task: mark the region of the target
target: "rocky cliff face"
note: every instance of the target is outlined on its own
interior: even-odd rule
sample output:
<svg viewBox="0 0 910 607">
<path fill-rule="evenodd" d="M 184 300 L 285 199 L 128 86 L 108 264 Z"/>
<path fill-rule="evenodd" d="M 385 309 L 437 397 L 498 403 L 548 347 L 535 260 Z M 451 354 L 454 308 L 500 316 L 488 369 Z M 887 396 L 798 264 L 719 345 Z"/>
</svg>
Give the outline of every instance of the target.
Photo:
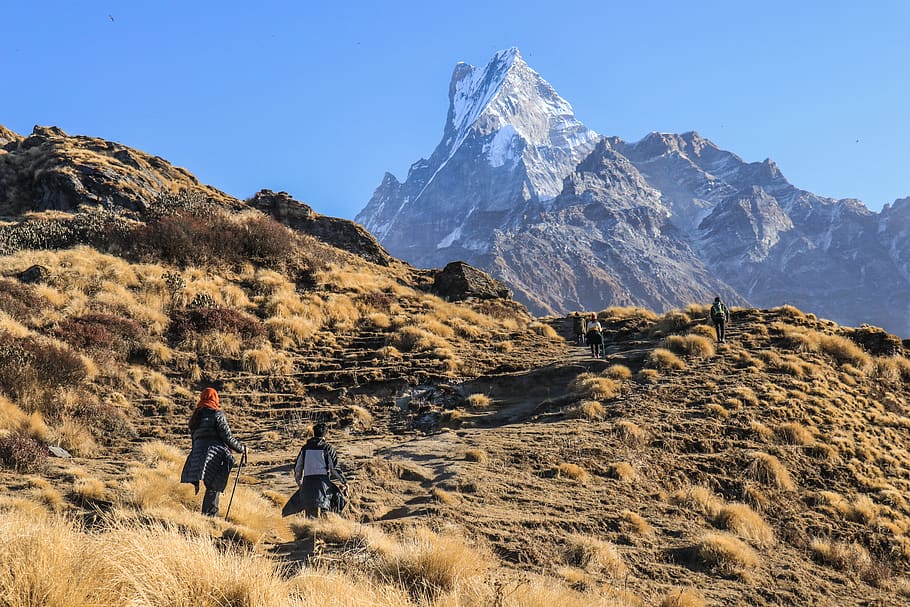
<svg viewBox="0 0 910 607">
<path fill-rule="evenodd" d="M 483 70 L 459 63 L 453 76 L 445 135 L 431 158 L 414 164 L 404 184 L 388 174 L 358 218 L 394 253 L 415 264 L 439 266 L 458 258 L 476 264 L 506 281 L 535 312 L 564 312 L 575 309 L 599 309 L 611 305 L 640 305 L 663 310 L 721 295 L 731 302 L 769 307 L 789 303 L 846 324 L 876 324 L 910 336 L 910 199 L 901 200 L 876 215 L 857 200 L 832 200 L 790 185 L 773 160 L 749 163 L 693 132 L 681 134 L 653 133 L 632 144 L 615 137 L 598 138 L 573 117 L 570 106 L 523 62 L 515 49 L 498 53 Z"/>
</svg>

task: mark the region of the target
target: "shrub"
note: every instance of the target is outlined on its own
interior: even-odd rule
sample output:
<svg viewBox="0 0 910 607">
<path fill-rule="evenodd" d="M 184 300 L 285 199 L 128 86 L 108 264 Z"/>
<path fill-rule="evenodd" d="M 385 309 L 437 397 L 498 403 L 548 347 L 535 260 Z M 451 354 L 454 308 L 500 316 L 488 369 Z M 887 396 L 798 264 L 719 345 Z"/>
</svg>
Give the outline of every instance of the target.
<svg viewBox="0 0 910 607">
<path fill-rule="evenodd" d="M 246 340 L 250 340 L 263 335 L 265 331 L 263 324 L 257 319 L 251 316 L 233 309 L 220 307 L 205 307 L 186 310 L 176 311 L 173 317 L 170 332 L 175 338 L 180 339 L 195 334 L 217 332 L 238 334 Z"/>
<path fill-rule="evenodd" d="M 492 403 L 492 399 L 485 394 L 481 393 L 475 393 L 468 396 L 467 400 L 470 406 L 479 409 L 488 408 Z"/>
<path fill-rule="evenodd" d="M 619 364 L 613 364 L 604 371 L 603 375 L 615 380 L 620 381 L 631 379 L 632 375 L 631 371 L 627 366 Z"/>
<path fill-rule="evenodd" d="M 13 432 L 5 435 L 0 435 L 0 465 L 21 474 L 26 474 L 38 472 L 44 467 L 47 457 L 46 449 L 32 437 L 20 432 Z"/>
<path fill-rule="evenodd" d="M 761 452 L 756 452 L 752 454 L 752 461 L 747 470 L 747 476 L 765 486 L 791 491 L 795 489 L 795 485 L 786 468 L 777 458 L 772 455 Z"/>
<path fill-rule="evenodd" d="M 714 518 L 714 523 L 718 526 L 731 532 L 757 546 L 764 547 L 775 544 L 774 533 L 770 526 L 755 512 L 747 504 L 728 504 L 723 506 Z"/>
<path fill-rule="evenodd" d="M 699 335 L 689 334 L 684 336 L 674 335 L 666 338 L 667 347 L 672 351 L 676 353 L 697 358 L 709 358 L 715 354 L 715 349 L 714 344 L 711 339 Z"/>
<path fill-rule="evenodd" d="M 685 363 L 669 350 L 661 348 L 655 348 L 648 357 L 648 366 L 658 369 L 665 370 L 679 370 L 687 368 Z"/>
<path fill-rule="evenodd" d="M 559 337 L 557 332 L 549 325 L 538 322 L 534 322 L 529 325 L 528 329 L 538 335 L 551 339 L 555 339 Z"/>
<path fill-rule="evenodd" d="M 139 345 L 146 332 L 137 322 L 124 317 L 107 314 L 90 314 L 81 316 L 67 318 L 60 322 L 54 331 L 54 335 L 74 348 L 90 351 L 96 354 L 104 354 L 109 353 L 124 358 L 130 355 Z"/>
<path fill-rule="evenodd" d="M 567 537 L 565 559 L 567 564 L 591 571 L 602 571 L 615 578 L 620 578 L 628 573 L 628 569 L 614 545 L 598 538 L 587 535 L 573 534 Z"/>
<path fill-rule="evenodd" d="M 628 446 L 633 447 L 640 447 L 646 444 L 649 439 L 649 433 L 645 430 L 630 420 L 620 420 L 616 425 L 614 430 L 622 442 Z"/>
<path fill-rule="evenodd" d="M 689 588 L 675 588 L 665 595 L 659 604 L 659 607 L 705 607 L 706 603 L 703 597 L 693 589 Z"/>
<path fill-rule="evenodd" d="M 566 411 L 567 416 L 572 418 L 594 420 L 602 420 L 606 415 L 606 409 L 600 402 L 592 400 L 584 400 L 569 408 Z"/>
<path fill-rule="evenodd" d="M 557 477 L 565 477 L 583 484 L 587 482 L 589 478 L 589 474 L 585 469 L 578 465 L 569 463 L 561 463 L 556 467 L 554 471 Z"/>
<path fill-rule="evenodd" d="M 31 337 L 17 338 L 7 333 L 0 333 L 0 389 L 12 396 L 22 397 L 36 388 L 43 389 L 75 385 L 86 377 L 87 371 L 82 359 L 75 353 L 68 349 L 60 347 L 50 342 Z"/>
<path fill-rule="evenodd" d="M 611 478 L 626 482 L 635 480 L 637 477 L 637 473 L 634 467 L 630 464 L 626 462 L 616 462 L 608 465 L 607 468 L 607 475 Z"/>
<path fill-rule="evenodd" d="M 0 279 L 0 310 L 2 310 L 18 321 L 24 322 L 31 316 L 36 314 L 49 305 L 47 299 L 38 295 L 34 288 L 11 279 Z"/>
<path fill-rule="evenodd" d="M 790 445 L 799 445 L 804 446 L 814 444 L 814 438 L 811 432 L 803 426 L 797 422 L 789 422 L 778 426 L 775 432 L 776 436 L 782 443 Z"/>
<path fill-rule="evenodd" d="M 569 386 L 570 390 L 574 392 L 584 399 L 601 400 L 608 400 L 614 398 L 619 395 L 621 388 L 618 382 L 612 379 L 591 373 L 582 373 L 575 378 Z"/>
<path fill-rule="evenodd" d="M 745 577 L 750 569 L 755 568 L 760 562 L 757 553 L 745 543 L 729 534 L 721 533 L 706 533 L 695 546 L 696 553 L 703 564 L 724 574 L 730 574 Z"/>
<path fill-rule="evenodd" d="M 666 314 L 659 318 L 650 330 L 651 336 L 664 336 L 684 332 L 688 327 L 691 322 L 691 318 L 683 312 L 677 311 L 673 311 Z"/>
</svg>

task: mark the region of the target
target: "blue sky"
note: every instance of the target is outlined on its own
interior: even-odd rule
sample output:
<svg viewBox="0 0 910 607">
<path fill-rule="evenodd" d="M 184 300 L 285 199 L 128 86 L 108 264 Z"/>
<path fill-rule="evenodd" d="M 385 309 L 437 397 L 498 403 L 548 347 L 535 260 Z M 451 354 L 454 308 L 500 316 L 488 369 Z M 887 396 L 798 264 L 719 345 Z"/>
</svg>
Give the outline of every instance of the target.
<svg viewBox="0 0 910 607">
<path fill-rule="evenodd" d="M 872 210 L 910 194 L 910 3 L 899 1 L 842 2 L 788 1 L 738 2 L 490 1 L 432 2 L 192 1 L 5 0 L 2 8 L 0 124 L 26 135 L 35 124 L 56 125 L 69 132 L 106 138 L 161 156 L 234 196 L 245 198 L 263 188 L 287 191 L 324 214 L 352 218 L 365 204 L 387 170 L 403 180 L 411 163 L 430 154 L 443 134 L 449 78 L 457 61 L 484 65 L 496 50 L 517 46 L 528 63 L 574 106 L 577 117 L 595 131 L 633 141 L 652 131 L 696 131 L 750 162 L 773 158 L 791 183 L 824 196 L 861 198 Z"/>
</svg>

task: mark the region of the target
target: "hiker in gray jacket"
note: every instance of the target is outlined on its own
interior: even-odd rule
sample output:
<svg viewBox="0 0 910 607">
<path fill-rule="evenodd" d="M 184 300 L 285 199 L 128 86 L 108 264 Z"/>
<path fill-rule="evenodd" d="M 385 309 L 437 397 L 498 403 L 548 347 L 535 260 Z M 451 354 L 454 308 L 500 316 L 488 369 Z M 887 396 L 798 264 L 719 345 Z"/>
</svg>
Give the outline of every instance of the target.
<svg viewBox="0 0 910 607">
<path fill-rule="evenodd" d="M 242 453 L 245 461 L 247 448 L 233 436 L 224 414 L 220 407 L 218 394 L 214 388 L 205 388 L 202 392 L 196 408 L 189 421 L 189 428 L 192 434 L 192 447 L 181 474 L 181 483 L 192 483 L 198 495 L 200 480 L 206 486 L 202 504 L 202 513 L 209 516 L 217 516 L 219 512 L 219 504 L 220 496 L 227 486 L 231 469 L 236 462 L 230 450 Z"/>
<path fill-rule="evenodd" d="M 323 511 L 340 512 L 345 502 L 343 493 L 347 488 L 347 481 L 339 468 L 337 452 L 324 438 L 328 427 L 323 423 L 318 423 L 313 427 L 314 436 L 307 441 L 299 453 L 295 463 L 294 472 L 295 481 L 299 488 L 300 507 L 308 518 L 315 518 Z M 341 490 L 331 480 L 338 480 L 342 486 Z"/>
</svg>

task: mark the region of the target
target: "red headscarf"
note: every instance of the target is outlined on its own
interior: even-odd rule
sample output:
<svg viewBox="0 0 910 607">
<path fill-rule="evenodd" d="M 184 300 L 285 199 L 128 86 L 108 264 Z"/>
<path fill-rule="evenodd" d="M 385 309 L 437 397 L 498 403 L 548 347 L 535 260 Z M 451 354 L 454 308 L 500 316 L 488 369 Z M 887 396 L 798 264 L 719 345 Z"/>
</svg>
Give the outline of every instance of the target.
<svg viewBox="0 0 910 607">
<path fill-rule="evenodd" d="M 200 399 L 197 405 L 197 409 L 206 408 L 218 411 L 220 409 L 219 396 L 214 388 L 208 387 L 201 392 Z"/>
</svg>

